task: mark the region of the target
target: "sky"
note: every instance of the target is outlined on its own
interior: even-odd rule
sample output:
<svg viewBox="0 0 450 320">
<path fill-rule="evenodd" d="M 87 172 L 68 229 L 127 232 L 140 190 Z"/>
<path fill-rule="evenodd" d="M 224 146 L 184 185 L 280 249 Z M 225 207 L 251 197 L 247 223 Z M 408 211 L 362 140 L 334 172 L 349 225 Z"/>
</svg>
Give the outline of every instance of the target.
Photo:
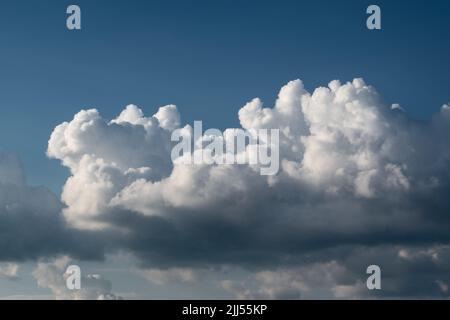
<svg viewBox="0 0 450 320">
<path fill-rule="evenodd" d="M 54 126 L 69 119 L 81 108 L 99 108 L 106 117 L 113 118 L 128 104 L 133 103 L 151 112 L 161 105 L 175 104 L 183 111 L 183 121 L 203 120 L 208 127 L 224 128 L 238 125 L 236 113 L 242 105 L 256 96 L 269 103 L 275 100 L 275 91 L 286 82 L 300 77 L 310 90 L 336 79 L 347 81 L 360 76 L 378 89 L 387 103 L 399 103 L 415 118 L 426 119 L 448 101 L 450 44 L 448 40 L 449 21 L 447 17 L 449 1 L 381 1 L 383 29 L 370 33 L 365 26 L 367 1 L 249 1 L 245 3 L 234 1 L 197 1 L 193 3 L 170 1 L 77 1 L 82 9 L 82 31 L 72 32 L 65 28 L 66 8 L 71 2 L 50 0 L 40 3 L 29 1 L 2 1 L 0 16 L 0 36 L 2 40 L 0 85 L 2 89 L 1 102 L 2 117 L 0 146 L 3 150 L 20 154 L 29 172 L 27 177 L 33 185 L 47 185 L 58 193 L 68 174 L 54 161 L 49 161 L 45 155 L 47 140 Z"/>
<path fill-rule="evenodd" d="M 369 256 L 384 252 L 381 261 L 389 261 L 391 255 L 404 257 L 386 273 L 393 278 L 407 261 L 429 267 L 423 277 L 431 281 L 430 287 L 417 289 L 402 277 L 386 291 L 386 296 L 433 295 L 432 287 L 446 297 L 448 276 L 430 280 L 431 274 L 444 274 L 448 267 L 448 203 L 441 198 L 448 190 L 448 148 L 445 143 L 449 125 L 444 105 L 450 103 L 450 26 L 448 1 L 244 1 L 56 1 L 3 0 L 0 6 L 0 145 L 2 169 L 0 173 L 13 172 L 13 178 L 1 178 L 4 208 L 18 202 L 17 219 L 5 215 L 3 231 L 8 236 L 1 262 L 23 265 L 18 276 L 8 268 L 4 273 L 13 275 L 0 280 L 0 296 L 53 294 L 70 298 L 45 276 L 50 269 L 58 272 L 73 259 L 108 278 L 106 282 L 90 280 L 95 290 L 80 294 L 82 298 L 97 297 L 109 280 L 118 296 L 133 297 L 166 297 L 188 296 L 249 297 L 327 296 L 330 285 L 335 293 L 361 295 L 360 284 L 350 281 Z M 290 128 L 283 138 L 289 147 L 280 153 L 285 160 L 275 193 L 247 171 L 209 172 L 209 177 L 227 177 L 223 185 L 213 179 L 199 183 L 205 175 L 160 164 L 154 159 L 166 157 L 163 141 L 172 129 L 161 124 L 156 134 L 143 124 L 164 105 L 177 105 L 152 118 L 175 125 L 179 115 L 182 127 L 202 119 L 204 128 Z M 341 80 L 329 93 L 361 108 L 340 114 L 316 111 L 329 104 L 314 89 L 328 86 L 331 80 Z M 82 30 L 69 31 L 66 27 L 66 7 L 72 3 L 81 6 Z M 376 3 L 382 12 L 382 30 L 366 29 L 366 7 Z M 123 239 L 108 228 L 97 231 L 97 219 L 108 226 L 131 228 L 134 237 Z M 324 226 L 337 217 L 329 212 L 349 211 L 343 224 L 330 231 Z M 50 229 L 48 233 L 25 236 L 24 221 L 36 221 L 37 228 Z M 266 107 L 280 105 L 265 118 L 258 102 L 248 108 L 243 106 L 258 96 Z M 398 117 L 382 110 L 398 103 L 405 114 Z M 117 128 L 107 124 L 109 120 L 125 121 L 128 115 L 133 125 Z M 133 176 L 126 169 L 148 167 L 153 173 Z M 332 284 L 316 281 L 332 269 Z M 264 250 L 254 247 L 262 235 L 268 239 Z M 250 243 L 241 252 L 230 238 Z M 208 185 L 203 198 L 193 190 L 198 185 Z M 133 107 L 121 118 L 120 113 L 130 104 L 140 107 L 145 117 Z M 224 222 L 215 235 L 207 227 L 216 222 Z M 285 212 L 283 219 L 273 221 L 272 212 Z M 290 229 L 289 220 L 310 226 Z M 384 213 L 374 217 L 366 212 L 370 207 Z M 202 257 L 184 255 L 199 247 Z M 446 257 L 436 266 L 432 253 Z M 92 122 L 85 136 L 81 122 Z M 284 288 L 293 279 L 302 286 Z M 98 113 L 77 114 L 93 107 Z M 286 88 L 280 101 L 276 102 L 280 88 Z M 56 127 L 66 121 L 71 123 L 70 128 Z M 305 216 L 291 217 L 292 212 L 305 212 Z M 333 175 L 341 169 L 346 180 Z M 263 221 L 277 225 L 270 231 Z M 268 202 L 265 208 L 259 203 L 264 196 Z M 206 279 L 198 279 L 198 273 L 207 273 Z M 163 233 L 177 233 L 168 240 Z M 180 194 L 175 200 L 166 193 Z M 430 210 L 432 218 L 421 216 Z M 327 135 L 329 144 L 319 140 Z M 306 236 L 294 237 L 300 230 Z M 14 177 L 24 175 L 26 182 Z M 347 106 L 336 102 L 343 111 Z M 81 236 L 83 244 L 74 243 Z M 417 227 L 425 221 L 428 227 Z M 278 239 L 280 232 L 288 236 Z M 141 136 L 144 127 L 148 136 Z"/>
</svg>

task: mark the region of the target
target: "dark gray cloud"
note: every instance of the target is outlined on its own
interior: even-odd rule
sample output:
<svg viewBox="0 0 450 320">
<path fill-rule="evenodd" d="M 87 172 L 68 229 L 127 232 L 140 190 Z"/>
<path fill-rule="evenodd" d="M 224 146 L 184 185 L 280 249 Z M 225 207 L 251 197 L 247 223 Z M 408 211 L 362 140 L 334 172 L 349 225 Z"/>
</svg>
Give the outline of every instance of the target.
<svg viewBox="0 0 450 320">
<path fill-rule="evenodd" d="M 69 253 L 75 256 L 86 259 L 97 259 L 102 257 L 105 238 L 92 232 L 74 229 L 68 225 L 62 214 L 63 204 L 47 187 L 33 187 L 26 184 L 25 174 L 19 159 L 16 155 L 1 153 L 0 159 L 0 261 L 23 261 Z"/>
</svg>

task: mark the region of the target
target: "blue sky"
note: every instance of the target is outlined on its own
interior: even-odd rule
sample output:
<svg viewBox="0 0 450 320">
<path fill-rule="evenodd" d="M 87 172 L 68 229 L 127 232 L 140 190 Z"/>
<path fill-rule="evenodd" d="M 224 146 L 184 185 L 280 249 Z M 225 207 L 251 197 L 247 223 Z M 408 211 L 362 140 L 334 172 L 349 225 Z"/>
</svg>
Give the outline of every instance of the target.
<svg viewBox="0 0 450 320">
<path fill-rule="evenodd" d="M 399 290 L 386 291 L 386 297 L 429 296 L 437 290 L 434 275 L 450 285 L 449 204 L 447 197 L 450 187 L 447 110 L 435 124 L 426 122 L 450 99 L 450 1 L 391 1 L 299 1 L 229 1 L 59 0 L 31 1 L 2 0 L 0 7 L 0 170 L 17 170 L 2 153 L 17 153 L 23 162 L 29 185 L 45 185 L 54 192 L 0 183 L 0 262 L 23 262 L 21 279 L 3 279 L 0 264 L 0 295 L 41 294 L 33 275 L 38 260 L 68 254 L 92 272 L 105 274 L 114 284 L 114 292 L 152 298 L 179 297 L 232 297 L 234 291 L 260 286 L 250 278 L 257 271 L 272 271 L 279 267 L 289 280 L 287 286 L 304 281 L 296 277 L 303 272 L 311 276 L 313 284 L 329 278 L 327 274 L 337 261 L 343 265 L 357 285 L 366 262 L 382 261 Z M 179 190 L 170 175 L 162 179 L 158 189 L 150 178 L 142 188 L 135 188 L 135 202 L 142 205 L 139 209 L 111 205 L 113 196 L 127 190 L 128 171 L 103 176 L 118 190 L 100 189 L 94 176 L 105 174 L 100 170 L 83 180 L 84 171 L 73 175 L 77 180 L 60 200 L 60 192 L 69 175 L 68 168 L 46 157 L 47 142 L 55 126 L 71 119 L 80 109 L 97 108 L 104 119 L 114 119 L 128 104 L 137 104 L 149 117 L 162 105 L 177 104 L 183 125 L 202 119 L 204 129 L 239 127 L 238 112 L 251 98 L 260 97 L 269 108 L 273 105 L 279 89 L 291 80 L 301 79 L 309 92 L 336 79 L 346 82 L 361 77 L 379 91 L 386 105 L 399 103 L 409 114 L 402 123 L 381 113 L 372 126 L 379 130 L 386 123 L 399 130 L 381 132 L 360 127 L 360 118 L 342 111 L 342 118 L 356 133 L 334 128 L 336 136 L 352 137 L 364 133 L 361 144 L 349 142 L 325 147 L 311 135 L 304 136 L 318 153 L 311 167 L 321 174 L 337 162 L 350 172 L 344 181 L 318 179 L 319 190 L 311 191 L 306 174 L 298 185 L 294 184 L 296 173 L 281 181 L 278 188 L 270 189 L 261 177 L 246 176 L 247 171 L 234 171 L 215 182 L 192 179 Z M 68 218 L 88 216 L 98 200 L 108 204 L 98 210 L 115 226 L 133 231 L 125 235 L 72 229 Z M 116 128 L 92 127 L 93 132 L 117 134 L 118 140 L 100 135 L 99 141 L 116 152 L 105 153 L 101 147 L 96 156 L 112 163 L 131 149 L 120 145 L 128 131 L 115 132 Z M 382 197 L 373 199 L 369 187 L 372 171 L 353 172 L 353 159 L 365 158 L 369 153 L 372 157 Z M 71 4 L 80 5 L 82 13 L 82 31 L 69 31 L 66 27 L 66 7 Z M 382 15 L 382 30 L 371 31 L 366 28 L 366 7 L 371 4 L 380 5 Z M 193 267 L 205 280 L 188 287 L 179 280 L 187 275 L 175 268 Z M 417 285 L 406 261 L 413 263 L 430 262 Z M 162 266 L 175 267 L 166 276 L 151 272 L 139 275 L 135 270 Z M 132 146 L 154 147 L 152 139 L 141 141 L 137 125 Z M 218 289 L 220 281 L 232 274 L 238 282 L 225 291 Z M 176 279 L 166 285 L 150 284 L 142 279 L 167 277 Z M 294 130 L 305 123 L 290 123 L 288 119 L 278 119 L 282 125 Z M 78 137 L 85 155 L 92 150 L 90 142 Z M 347 192 L 360 183 L 367 197 Z M 361 114 L 370 109 L 364 104 L 366 91 L 360 91 Z M 337 199 L 328 196 L 328 189 L 343 193 Z M 80 160 L 56 151 L 58 159 Z M 240 197 L 226 192 L 233 190 L 237 179 Z M 199 208 L 194 206 L 198 189 L 202 195 Z M 298 152 L 299 137 L 294 137 L 291 147 Z M 143 165 L 155 170 L 151 159 L 144 159 Z M 385 191 L 385 180 L 399 189 Z M 444 263 L 434 266 L 433 259 L 444 256 Z M 313 264 L 304 264 L 304 249 Z M 71 211 L 60 214 L 64 202 Z M 297 161 L 288 152 L 284 160 Z M 379 147 L 380 138 L 389 150 Z M 401 256 L 397 248 L 406 245 Z M 107 262 L 99 261 L 106 252 Z M 426 123 L 415 128 L 416 121 Z M 5 214 L 16 209 L 17 215 Z M 223 198 L 214 197 L 223 191 Z"/>
<path fill-rule="evenodd" d="M 47 185 L 58 192 L 67 175 L 66 170 L 45 156 L 46 142 L 54 126 L 71 118 L 81 108 L 97 107 L 106 118 L 114 117 L 128 103 L 138 104 L 150 116 L 158 106 L 171 103 L 178 105 L 185 123 L 200 119 L 209 127 L 238 126 L 237 112 L 247 101 L 260 96 L 268 106 L 273 103 L 277 89 L 289 80 L 301 78 L 309 90 L 335 79 L 346 81 L 360 76 L 378 89 L 387 103 L 400 103 L 413 118 L 426 119 L 447 101 L 450 87 L 450 43 L 448 39 L 450 3 L 445 1 L 376 1 L 382 10 L 382 31 L 368 31 L 365 26 L 367 1 L 198 1 L 190 2 L 158 1 L 77 1 L 82 10 L 82 30 L 73 32 L 65 28 L 66 8 L 70 1 L 2 1 L 0 16 L 1 53 L 0 58 L 0 105 L 2 116 L 0 120 L 0 147 L 5 151 L 18 153 L 24 161 L 30 184 Z"/>
</svg>

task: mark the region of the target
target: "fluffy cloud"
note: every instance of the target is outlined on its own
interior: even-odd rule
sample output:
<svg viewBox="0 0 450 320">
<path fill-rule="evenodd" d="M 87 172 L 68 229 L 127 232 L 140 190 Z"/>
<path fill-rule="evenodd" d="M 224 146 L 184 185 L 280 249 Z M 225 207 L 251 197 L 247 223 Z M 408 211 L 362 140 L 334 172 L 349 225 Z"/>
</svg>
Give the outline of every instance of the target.
<svg viewBox="0 0 450 320">
<path fill-rule="evenodd" d="M 66 282 L 67 274 L 65 273 L 67 268 L 71 263 L 71 259 L 65 255 L 48 262 L 39 262 L 36 268 L 33 272 L 33 275 L 36 279 L 39 287 L 50 289 L 57 300 L 114 300 L 121 299 L 111 292 L 112 287 L 111 282 L 103 278 L 97 274 L 89 274 L 85 276 L 82 273 L 81 282 L 81 290 L 71 290 L 67 289 Z"/>
<path fill-rule="evenodd" d="M 97 228 L 102 226 L 93 224 L 91 217 L 100 214 L 108 209 L 109 201 L 121 190 L 136 180 L 143 179 L 150 181 L 157 181 L 168 175 L 172 167 L 170 157 L 170 130 L 179 124 L 179 116 L 174 106 L 168 106 L 161 108 L 155 116 L 148 118 L 144 117 L 141 110 L 131 104 L 115 119 L 109 122 L 102 119 L 97 111 L 93 109 L 79 112 L 70 123 L 64 123 L 56 127 L 51 136 L 48 149 L 48 155 L 55 158 L 61 159 L 63 164 L 70 168 L 72 175 L 66 183 L 62 195 L 62 200 L 69 206 L 65 211 L 66 218 L 75 225 Z M 91 225 L 87 224 L 84 220 L 91 220 Z"/>
<path fill-rule="evenodd" d="M 407 119 L 396 107 L 385 107 L 374 88 L 366 85 L 361 78 L 349 83 L 331 82 L 327 88 L 317 88 L 312 95 L 305 91 L 300 80 L 292 81 L 282 88 L 274 108 L 264 108 L 260 99 L 253 99 L 238 112 L 243 129 L 277 128 L 281 130 L 281 152 L 282 172 L 276 177 L 261 177 L 249 167 L 208 165 L 198 166 L 179 164 L 173 166 L 170 157 L 171 144 L 170 133 L 180 125 L 180 117 L 174 105 L 163 107 L 152 117 L 145 117 L 142 111 L 133 105 L 128 106 L 117 118 L 109 122 L 103 119 L 95 109 L 79 112 L 72 121 L 57 126 L 51 136 L 48 149 L 48 156 L 59 159 L 71 170 L 72 175 L 65 185 L 62 199 L 68 206 L 64 213 L 70 221 L 83 227 L 95 227 L 96 218 L 112 208 L 122 207 L 147 215 L 157 215 L 170 208 L 198 208 L 231 201 L 240 193 L 247 199 L 262 189 L 273 191 L 283 191 L 289 183 L 290 191 L 309 192 L 327 196 L 344 195 L 354 198 L 384 198 L 388 192 L 399 196 L 417 191 L 422 187 L 431 189 L 440 183 L 449 152 L 444 140 L 448 131 L 448 106 L 444 105 L 440 114 L 429 125 L 424 126 Z M 185 126 L 186 133 L 193 129 L 189 126 Z"/>
<path fill-rule="evenodd" d="M 369 264 L 386 261 L 384 251 L 403 245 L 408 250 L 421 246 L 445 245 L 449 242 L 450 221 L 448 200 L 450 151 L 447 141 L 450 131 L 450 109 L 447 104 L 427 123 L 410 120 L 399 105 L 385 105 L 376 90 L 359 79 L 343 84 L 335 80 L 309 94 L 300 80 L 291 81 L 281 89 L 274 108 L 266 108 L 260 99 L 251 100 L 239 112 L 239 120 L 243 129 L 280 128 L 280 153 L 281 171 L 275 176 L 263 176 L 251 165 L 189 165 L 171 161 L 171 133 L 181 125 L 177 108 L 172 105 L 163 107 L 153 116 L 147 118 L 137 106 L 129 105 L 117 118 L 110 121 L 103 119 L 95 109 L 81 111 L 70 121 L 56 127 L 49 140 L 48 155 L 61 161 L 72 172 L 62 192 L 63 215 L 72 226 L 82 230 L 111 230 L 115 236 L 109 246 L 129 250 L 139 257 L 145 267 L 166 269 L 220 265 L 238 265 L 264 272 L 262 290 L 270 297 L 293 293 L 301 295 L 308 285 L 306 279 L 299 279 L 295 287 L 267 289 L 272 282 L 282 283 L 291 281 L 271 273 L 314 264 L 357 272 L 348 266 L 354 263 L 345 253 L 352 252 L 356 258 Z M 336 281 L 334 295 L 340 296 L 357 294 L 361 284 L 355 281 L 351 284 Z M 445 289 L 447 279 L 427 279 L 435 288 Z M 361 247 L 368 252 L 372 249 L 378 252 L 367 262 L 359 251 Z M 188 124 L 182 131 L 188 136 L 193 130 Z M 397 282 L 398 294 L 405 295 L 401 283 Z M 366 267 L 358 263 L 359 275 Z"/>
</svg>

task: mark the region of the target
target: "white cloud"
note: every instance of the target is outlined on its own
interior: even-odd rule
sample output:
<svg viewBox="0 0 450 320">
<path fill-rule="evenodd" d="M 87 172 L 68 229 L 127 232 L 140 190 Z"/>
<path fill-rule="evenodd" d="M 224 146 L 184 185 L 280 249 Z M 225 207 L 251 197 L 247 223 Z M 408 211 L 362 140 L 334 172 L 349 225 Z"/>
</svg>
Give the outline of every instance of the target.
<svg viewBox="0 0 450 320">
<path fill-rule="evenodd" d="M 239 111 L 239 119 L 244 129 L 281 128 L 281 155 L 282 170 L 277 177 L 262 177 L 252 167 L 172 164 L 170 158 L 170 132 L 180 126 L 180 117 L 174 105 L 163 107 L 152 117 L 145 117 L 142 111 L 131 104 L 115 119 L 109 122 L 101 118 L 97 110 L 80 111 L 72 120 L 56 127 L 50 138 L 48 149 L 49 156 L 60 159 L 71 171 L 72 175 L 65 184 L 62 199 L 69 206 L 64 212 L 69 221 L 81 228 L 95 228 L 105 226 L 105 218 L 102 223 L 95 220 L 102 214 L 119 207 L 150 215 L 164 214 L 165 209 L 178 208 L 198 208 L 222 205 L 227 202 L 246 201 L 251 194 L 262 190 L 270 193 L 273 188 L 282 192 L 288 184 L 299 192 L 312 189 L 317 193 L 368 198 L 383 197 L 386 192 L 401 194 L 419 185 L 424 185 L 430 174 L 423 173 L 423 167 L 414 156 L 424 151 L 424 144 L 445 138 L 436 130 L 447 131 L 442 126 L 449 123 L 445 106 L 430 127 L 425 129 L 406 119 L 399 111 L 383 105 L 375 89 L 365 84 L 361 78 L 345 84 L 335 81 L 330 82 L 329 86 L 318 88 L 311 94 L 304 90 L 301 80 L 291 81 L 281 89 L 274 108 L 264 108 L 260 99 L 252 100 Z M 420 154 L 430 169 L 434 168 L 436 158 Z M 450 148 L 444 146 L 438 155 L 448 153 Z"/>
<path fill-rule="evenodd" d="M 72 175 L 67 181 L 62 194 L 62 200 L 69 206 L 64 212 L 68 220 L 78 226 L 93 228 L 101 227 L 101 224 L 92 224 L 84 223 L 92 216 L 96 216 L 107 210 L 110 200 L 125 187 L 139 179 L 145 179 L 149 181 L 159 180 L 168 175 L 172 167 L 170 159 L 170 132 L 165 128 L 175 128 L 179 122 L 179 117 L 174 106 L 162 107 L 155 116 L 147 118 L 143 116 L 142 111 L 134 105 L 130 105 L 115 119 L 109 122 L 101 118 L 97 110 L 93 109 L 79 112 L 70 123 L 66 122 L 56 127 L 51 136 L 48 149 L 48 155 L 62 160 L 63 164 L 70 168 Z"/>
<path fill-rule="evenodd" d="M 39 287 L 46 288 L 51 290 L 55 299 L 60 300 L 115 300 L 120 298 L 111 292 L 112 286 L 110 281 L 97 274 L 91 274 L 83 275 L 83 271 L 82 269 L 81 289 L 77 290 L 69 290 L 66 285 L 66 269 L 71 264 L 71 259 L 67 256 L 62 256 L 49 262 L 39 262 L 33 273 Z"/>
<path fill-rule="evenodd" d="M 266 108 L 260 99 L 252 99 L 237 114 L 243 129 L 280 129 L 280 171 L 276 176 L 260 176 L 258 167 L 245 165 L 188 165 L 171 161 L 171 132 L 181 126 L 180 116 L 173 105 L 163 107 L 154 116 L 147 117 L 138 107 L 129 105 L 116 119 L 109 121 L 102 118 L 97 110 L 82 110 L 72 120 L 56 127 L 49 140 L 48 156 L 59 159 L 72 173 L 66 182 L 61 199 L 68 206 L 63 211 L 70 224 L 82 229 L 113 227 L 121 230 L 120 236 L 114 235 L 112 247 L 130 250 L 142 261 L 147 271 L 142 273 L 148 280 L 161 283 L 170 279 L 188 280 L 193 274 L 185 270 L 201 269 L 212 265 L 242 265 L 259 268 L 257 279 L 251 281 L 253 289 L 241 288 L 240 283 L 225 281 L 223 285 L 242 297 L 311 297 L 317 294 L 316 287 L 325 297 L 356 297 L 364 286 L 357 274 L 364 265 L 376 263 L 377 257 L 395 259 L 395 270 L 404 270 L 406 263 L 419 263 L 405 247 L 399 252 L 395 244 L 421 241 L 425 244 L 447 244 L 449 230 L 447 195 L 450 187 L 450 113 L 446 104 L 429 122 L 416 122 L 396 105 L 385 105 L 376 91 L 360 78 L 344 84 L 334 81 L 309 93 L 299 79 L 290 82 L 281 89 L 274 108 Z M 448 281 L 441 271 L 446 268 L 423 258 L 432 270 L 439 270 L 440 278 L 433 278 L 430 285 L 416 290 L 432 296 L 438 290 L 437 280 Z M 389 296 L 410 294 L 401 280 L 386 289 Z M 354 276 L 351 281 L 341 280 L 340 269 Z M 363 250 L 355 255 L 356 262 L 347 256 L 348 252 Z M 183 127 L 184 134 L 191 135 L 192 129 L 189 125 Z M 325 267 L 333 269 L 332 275 L 325 272 Z M 308 274 L 308 270 L 316 270 L 317 274 Z M 314 256 L 306 263 L 303 258 Z M 322 250 L 330 254 L 325 259 Z M 428 275 L 422 275 L 430 283 Z"/>
<path fill-rule="evenodd" d="M 447 103 L 429 122 L 415 122 L 397 105 L 384 105 L 375 89 L 359 78 L 344 84 L 337 81 L 308 93 L 300 80 L 292 81 L 282 88 L 274 108 L 265 108 L 261 99 L 254 99 L 241 108 L 238 115 L 243 129 L 280 128 L 280 152 L 281 170 L 277 176 L 261 176 L 257 167 L 245 165 L 188 165 L 171 162 L 171 133 L 182 125 L 175 105 L 164 106 L 149 118 L 135 105 L 128 106 L 112 121 L 104 120 L 96 109 L 79 111 L 71 121 L 60 124 L 54 129 L 48 144 L 48 155 L 61 161 L 71 171 L 60 198 L 66 207 L 46 188 L 28 186 L 18 157 L 0 153 L 0 260 L 5 261 L 46 258 L 66 253 L 78 258 L 101 258 L 105 251 L 125 250 L 140 259 L 141 276 L 155 283 L 177 282 L 194 283 L 203 271 L 219 265 L 259 268 L 245 286 L 237 279 L 224 280 L 223 287 L 241 297 L 354 297 L 361 294 L 361 267 L 381 260 L 390 266 L 392 282 L 383 288 L 388 296 L 410 295 L 412 291 L 405 283 L 411 267 L 418 268 L 421 286 L 414 287 L 415 292 L 428 296 L 448 294 L 449 235 L 450 146 L 450 108 Z M 34 274 L 40 286 L 51 290 L 57 299 L 98 299 L 117 298 L 111 291 L 111 283 L 96 274 L 83 277 L 85 288 L 78 292 L 65 289 L 64 270 L 71 259 L 63 258 L 49 262 L 39 262 Z M 19 267 L 12 263 L 0 266 L 0 277 L 15 278 Z M 185 135 L 190 135 L 193 129 L 188 124 L 182 128 Z M 407 242 L 423 243 L 419 250 Z M 225 140 L 233 131 L 233 127 L 225 130 Z M 67 227 L 66 222 L 75 227 L 88 230 L 74 230 Z"/>
</svg>

